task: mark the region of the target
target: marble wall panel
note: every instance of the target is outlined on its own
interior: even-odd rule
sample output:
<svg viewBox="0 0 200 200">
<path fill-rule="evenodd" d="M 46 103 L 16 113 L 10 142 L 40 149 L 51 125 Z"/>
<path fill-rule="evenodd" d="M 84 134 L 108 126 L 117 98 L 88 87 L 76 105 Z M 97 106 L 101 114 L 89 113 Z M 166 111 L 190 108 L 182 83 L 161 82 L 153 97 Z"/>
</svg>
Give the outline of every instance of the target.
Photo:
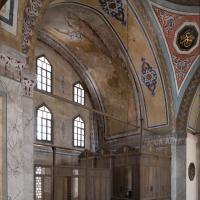
<svg viewBox="0 0 200 200">
<path fill-rule="evenodd" d="M 31 107 L 32 99 L 27 97 L 23 96 L 23 88 L 21 83 L 7 78 L 0 75 L 0 81 L 4 84 L 6 88 L 7 104 L 6 106 L 7 112 L 6 111 L 7 117 L 7 168 L 8 196 L 6 200 L 29 200 L 33 199 L 32 167 L 33 151 L 32 149 L 33 135 L 33 125 L 32 120 L 33 116 L 32 114 L 33 108 Z"/>
<path fill-rule="evenodd" d="M 3 172 L 2 169 L 2 163 L 3 157 L 2 159 L 3 155 L 2 146 L 2 140 L 3 142 L 2 137 L 3 132 L 2 127 L 2 114 L 3 116 L 2 109 L 2 98 L 0 95 L 0 199 L 2 199 L 2 186 L 3 182 L 2 177 Z"/>
</svg>

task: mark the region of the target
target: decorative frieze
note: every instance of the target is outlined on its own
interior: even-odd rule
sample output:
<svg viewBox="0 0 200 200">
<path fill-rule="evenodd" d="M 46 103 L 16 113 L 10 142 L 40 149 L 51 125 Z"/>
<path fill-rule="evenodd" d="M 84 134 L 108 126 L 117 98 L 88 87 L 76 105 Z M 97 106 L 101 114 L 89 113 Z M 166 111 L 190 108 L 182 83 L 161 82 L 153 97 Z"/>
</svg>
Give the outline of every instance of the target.
<svg viewBox="0 0 200 200">
<path fill-rule="evenodd" d="M 3 53 L 0 53 L 0 74 L 16 80 L 19 81 L 21 81 L 22 77 L 22 70 L 25 69 L 26 64 L 23 62 L 17 59 L 12 57 L 11 55 L 7 55 Z"/>
<path fill-rule="evenodd" d="M 143 143 L 143 145 L 158 147 L 163 146 L 176 144 L 174 145 L 180 145 L 185 144 L 186 140 L 186 136 L 182 135 L 181 137 L 176 135 L 167 135 L 163 136 L 159 135 L 160 136 L 153 136 L 144 138 Z"/>
<path fill-rule="evenodd" d="M 29 0 L 26 8 L 24 13 L 24 17 L 23 34 L 23 38 L 22 49 L 23 53 L 28 54 L 29 49 L 31 44 L 32 34 L 33 36 L 33 30 L 35 26 L 37 16 L 39 15 L 40 9 L 41 9 L 43 4 L 42 3 L 43 0 Z"/>
</svg>

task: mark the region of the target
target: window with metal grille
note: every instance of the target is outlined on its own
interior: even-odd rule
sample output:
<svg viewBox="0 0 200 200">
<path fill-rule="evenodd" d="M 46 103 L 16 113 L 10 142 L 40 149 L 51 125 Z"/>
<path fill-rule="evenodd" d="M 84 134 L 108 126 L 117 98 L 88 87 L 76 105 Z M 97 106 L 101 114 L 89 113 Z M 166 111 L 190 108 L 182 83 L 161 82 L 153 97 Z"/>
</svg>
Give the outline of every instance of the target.
<svg viewBox="0 0 200 200">
<path fill-rule="evenodd" d="M 52 92 L 52 67 L 47 59 L 43 56 L 42 56 L 38 58 L 37 59 L 37 89 L 42 90 L 48 92 Z"/>
<path fill-rule="evenodd" d="M 35 184 L 34 191 L 34 199 L 37 200 L 50 200 L 52 199 L 51 194 L 52 196 L 52 172 L 51 167 L 43 166 L 35 166 L 34 169 L 34 186 Z"/>
<path fill-rule="evenodd" d="M 76 83 L 74 86 L 74 102 L 78 103 L 82 105 L 86 104 L 85 103 L 85 92 L 82 85 L 80 83 Z"/>
<path fill-rule="evenodd" d="M 84 147 L 85 145 L 85 124 L 81 117 L 79 116 L 75 118 L 73 122 L 73 143 L 74 147 Z"/>
<path fill-rule="evenodd" d="M 44 105 L 43 105 L 37 109 L 37 130 L 36 139 L 42 141 L 51 142 L 52 140 L 52 115 L 48 108 Z"/>
</svg>

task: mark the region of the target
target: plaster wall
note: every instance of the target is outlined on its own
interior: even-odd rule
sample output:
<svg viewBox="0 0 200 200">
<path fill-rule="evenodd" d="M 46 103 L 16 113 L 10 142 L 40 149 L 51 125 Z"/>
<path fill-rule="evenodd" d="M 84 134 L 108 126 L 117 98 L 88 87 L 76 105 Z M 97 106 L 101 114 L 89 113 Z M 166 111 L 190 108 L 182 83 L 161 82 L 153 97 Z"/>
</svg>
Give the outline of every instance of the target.
<svg viewBox="0 0 200 200">
<path fill-rule="evenodd" d="M 64 147 L 73 147 L 73 119 L 79 115 L 81 116 L 85 123 L 86 127 L 86 143 L 85 145 L 87 149 L 90 149 L 90 137 L 91 123 L 90 122 L 91 112 L 79 106 L 70 103 L 67 100 L 73 101 L 73 85 L 77 82 L 81 82 L 84 87 L 84 84 L 79 77 L 70 65 L 60 56 L 54 51 L 50 48 L 38 41 L 38 45 L 35 52 L 35 63 L 38 56 L 45 55 L 51 64 L 53 69 L 52 94 L 42 93 L 39 90 L 35 91 L 34 100 L 34 107 L 36 108 L 42 104 L 42 102 L 46 104 L 53 114 L 53 144 Z M 86 88 L 84 88 L 86 93 L 86 99 L 85 97 L 87 107 L 92 108 L 92 106 L 89 95 Z M 33 70 L 36 71 L 36 64 L 33 65 Z M 36 134 L 36 127 L 35 132 Z"/>
<path fill-rule="evenodd" d="M 197 188 L 197 183 L 198 177 L 197 179 L 198 174 L 197 157 L 197 137 L 191 134 L 189 134 L 187 135 L 186 148 L 186 183 L 186 199 L 189 200 L 197 200 L 198 193 Z M 195 165 L 196 173 L 193 181 L 192 182 L 189 178 L 188 170 L 190 163 L 194 163 Z"/>
</svg>

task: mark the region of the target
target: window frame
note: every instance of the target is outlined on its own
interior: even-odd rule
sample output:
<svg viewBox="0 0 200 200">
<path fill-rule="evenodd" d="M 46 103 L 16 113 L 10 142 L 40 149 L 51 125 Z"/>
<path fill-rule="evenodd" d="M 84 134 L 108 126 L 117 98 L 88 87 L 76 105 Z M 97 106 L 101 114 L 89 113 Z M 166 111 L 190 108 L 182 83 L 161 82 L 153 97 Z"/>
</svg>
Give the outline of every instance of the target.
<svg viewBox="0 0 200 200">
<path fill-rule="evenodd" d="M 72 145 L 74 148 L 78 148 L 85 149 L 86 147 L 86 124 L 81 115 L 79 115 L 75 116 L 72 120 Z M 83 139 L 84 143 L 84 146 L 77 146 L 79 145 L 75 146 L 74 143 L 74 139 L 75 141 L 74 134 L 75 134 L 74 131 L 75 126 L 74 125 L 75 119 L 79 118 L 77 117 L 81 118 L 82 122 L 83 120 L 84 126 L 84 141 Z M 78 142 L 78 139 L 77 140 Z"/>
<path fill-rule="evenodd" d="M 36 164 L 33 165 L 33 170 L 34 174 L 33 172 L 33 177 L 34 181 L 33 179 L 34 183 L 34 192 L 33 190 L 34 194 L 33 197 L 34 195 L 34 200 L 36 200 L 36 177 L 37 177 L 36 173 L 35 169 L 36 171 L 36 167 L 49 168 L 51 169 L 51 175 L 46 175 L 47 176 L 50 177 L 51 177 L 51 194 L 52 196 L 53 186 L 53 170 L 51 165 Z M 41 177 L 43 176 L 44 178 L 45 176 L 45 175 L 40 175 L 42 176 Z M 42 195 L 44 193 L 42 190 Z M 39 175 L 38 177 L 40 177 Z"/>
<path fill-rule="evenodd" d="M 35 112 L 35 123 L 36 121 L 35 126 L 35 138 L 36 142 L 41 143 L 53 144 L 54 142 L 54 118 L 52 110 L 44 103 L 40 104 L 40 105 L 36 107 Z M 48 109 L 51 114 L 51 141 L 45 140 L 39 140 L 37 137 L 37 128 L 38 124 L 37 119 L 38 116 L 37 113 L 40 108 L 42 107 L 44 106 Z"/>
<path fill-rule="evenodd" d="M 74 83 L 73 86 L 72 90 L 73 92 L 73 102 L 74 102 L 80 105 L 85 106 L 86 104 L 86 92 L 85 88 L 81 82 L 79 81 L 78 81 Z M 82 86 L 84 93 L 84 97 L 80 97 L 83 98 L 84 102 L 84 104 L 80 103 L 75 101 L 75 90 L 74 89 L 77 84 L 80 84 Z"/>
<path fill-rule="evenodd" d="M 51 92 L 46 91 L 48 90 L 38 89 L 37 83 L 39 82 L 37 80 L 36 82 L 35 89 L 38 91 L 49 94 L 53 94 L 53 89 L 54 89 L 53 85 L 54 81 L 53 80 L 54 76 L 53 78 L 54 68 L 52 64 L 49 60 L 46 55 L 42 54 L 38 56 L 37 56 L 35 61 L 36 71 L 36 76 L 38 76 L 38 68 L 37 61 L 38 59 L 43 57 L 48 61 L 50 66 L 51 66 L 51 78 L 50 76 L 51 80 L 51 82 L 50 89 L 51 87 Z"/>
</svg>

